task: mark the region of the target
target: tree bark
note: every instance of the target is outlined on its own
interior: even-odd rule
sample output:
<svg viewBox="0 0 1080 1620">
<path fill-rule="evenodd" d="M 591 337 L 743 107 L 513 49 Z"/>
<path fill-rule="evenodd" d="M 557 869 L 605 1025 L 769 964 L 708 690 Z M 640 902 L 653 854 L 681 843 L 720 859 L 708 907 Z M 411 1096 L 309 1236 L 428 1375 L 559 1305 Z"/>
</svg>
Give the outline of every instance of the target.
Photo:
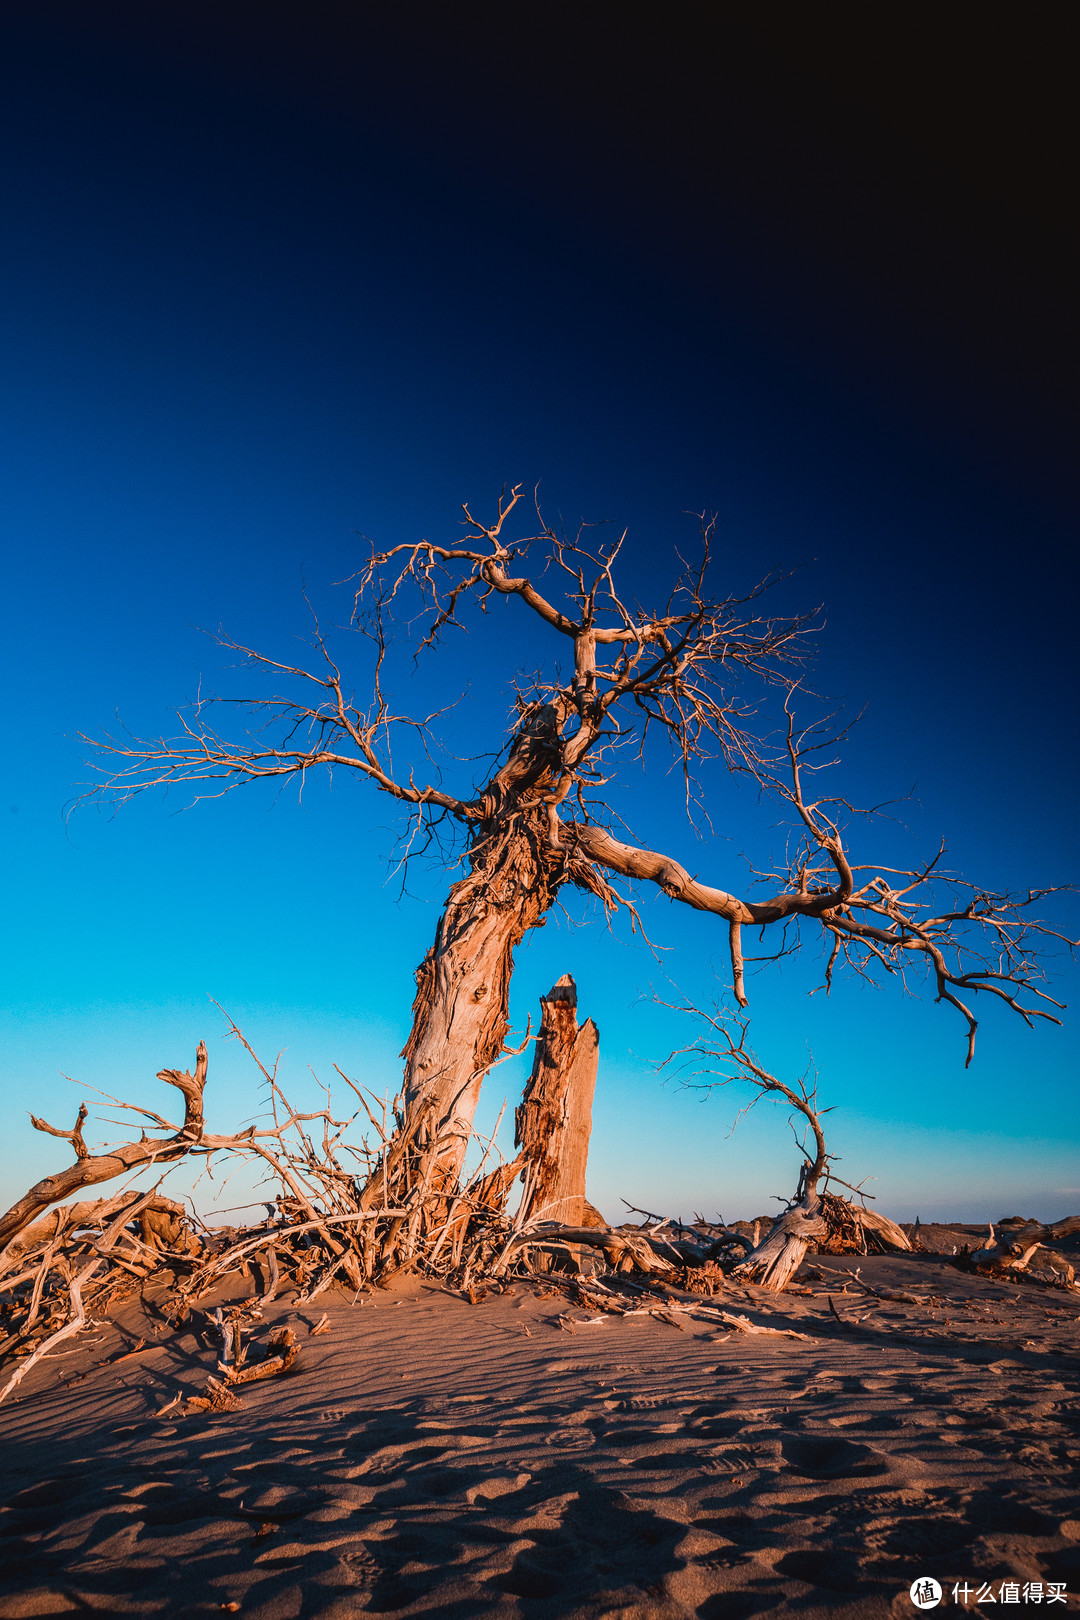
<svg viewBox="0 0 1080 1620">
<path fill-rule="evenodd" d="M 810 1245 L 817 1237 L 826 1235 L 827 1227 L 821 1209 L 821 1199 L 815 1190 L 808 1190 L 797 1204 L 785 1212 L 775 1221 L 766 1237 L 735 1269 L 734 1275 L 780 1293 L 802 1262 Z"/>
<path fill-rule="evenodd" d="M 585 1184 L 600 1036 L 591 1019 L 578 1026 L 576 1015 L 577 995 L 573 978 L 567 973 L 542 1000 L 542 1018 L 535 1049 L 532 1073 L 515 1118 L 515 1145 L 522 1149 L 528 1176 L 523 1219 L 555 1220 L 574 1227 L 589 1224 L 585 1219 Z"/>
<path fill-rule="evenodd" d="M 453 886 L 436 931 L 435 941 L 418 969 L 412 1032 L 401 1056 L 405 1059 L 404 1094 L 407 1117 L 421 1107 L 430 1107 L 438 1140 L 439 1180 L 447 1187 L 456 1177 L 465 1156 L 483 1078 L 502 1051 L 508 1024 L 508 997 L 515 948 L 529 928 L 541 925 L 562 880 L 563 857 L 549 845 L 547 815 L 539 808 L 518 812 L 473 847 L 471 874 Z"/>
</svg>

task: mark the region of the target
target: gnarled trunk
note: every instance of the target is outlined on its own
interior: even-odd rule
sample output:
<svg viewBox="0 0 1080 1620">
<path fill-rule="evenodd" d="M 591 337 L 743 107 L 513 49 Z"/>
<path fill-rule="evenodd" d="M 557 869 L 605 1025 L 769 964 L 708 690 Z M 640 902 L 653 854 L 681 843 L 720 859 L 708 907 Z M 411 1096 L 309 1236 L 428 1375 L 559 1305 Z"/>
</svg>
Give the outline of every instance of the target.
<svg viewBox="0 0 1080 1620">
<path fill-rule="evenodd" d="M 406 1063 L 403 1089 L 406 1129 L 424 1114 L 416 1139 L 423 1152 L 435 1147 L 424 1165 L 428 1186 L 438 1193 L 453 1188 L 464 1158 L 484 1075 L 501 1054 L 508 1025 L 508 1000 L 514 950 L 529 928 L 541 926 L 562 884 L 571 881 L 611 903 L 610 889 L 570 842 L 561 842 L 555 807 L 567 789 L 566 756 L 577 740 L 567 743 L 560 732 L 573 707 L 565 693 L 554 701 L 523 706 L 521 723 L 505 764 L 492 776 L 473 806 L 478 816 L 471 824 L 470 874 L 452 887 L 432 947 L 418 969 L 412 1032 L 402 1054 Z"/>
<path fill-rule="evenodd" d="M 817 1238 L 825 1235 L 827 1228 L 821 1209 L 821 1199 L 815 1190 L 808 1190 L 798 1202 L 775 1221 L 766 1237 L 735 1269 L 734 1275 L 777 1292 L 782 1291 L 802 1262 L 811 1243 Z"/>
<path fill-rule="evenodd" d="M 432 946 L 418 969 L 412 1032 L 402 1054 L 405 1060 L 404 1095 L 407 1118 L 421 1107 L 430 1108 L 434 1129 L 439 1133 L 439 1179 L 445 1187 L 457 1176 L 464 1158 L 484 1075 L 501 1054 L 508 1025 L 508 1000 L 514 950 L 528 929 L 541 924 L 557 893 L 563 864 L 558 851 L 549 847 L 547 814 L 535 808 L 507 818 L 508 824 L 474 846 L 472 873 L 452 887 Z"/>
</svg>

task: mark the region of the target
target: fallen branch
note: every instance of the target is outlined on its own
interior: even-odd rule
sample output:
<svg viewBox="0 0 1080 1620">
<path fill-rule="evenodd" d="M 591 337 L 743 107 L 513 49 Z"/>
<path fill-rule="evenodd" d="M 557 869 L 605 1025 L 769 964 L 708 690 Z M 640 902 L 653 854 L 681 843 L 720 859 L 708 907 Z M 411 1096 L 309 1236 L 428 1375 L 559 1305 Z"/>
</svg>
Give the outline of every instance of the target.
<svg viewBox="0 0 1080 1620">
<path fill-rule="evenodd" d="M 1075 1283 L 1074 1267 L 1060 1255 L 1048 1248 L 1040 1241 L 1029 1241 L 1025 1235 L 1012 1241 L 1002 1236 L 997 1236 L 991 1223 L 986 1246 L 967 1257 L 967 1266 L 990 1275 L 1007 1275 L 1020 1280 L 1073 1292 L 1080 1292 Z M 1032 1267 L 1031 1262 L 1041 1249 L 1050 1264 L 1040 1267 Z"/>
<path fill-rule="evenodd" d="M 797 1340 L 807 1341 L 809 1336 L 790 1329 L 775 1329 L 750 1322 L 747 1318 L 722 1311 L 714 1311 L 702 1308 L 695 1313 L 709 1320 L 715 1319 L 734 1330 L 746 1334 L 779 1336 Z"/>
<path fill-rule="evenodd" d="M 268 1341 L 266 1358 L 256 1363 L 236 1368 L 230 1367 L 225 1373 L 225 1381 L 232 1386 L 274 1378 L 288 1371 L 296 1360 L 300 1347 L 293 1331 L 284 1325 Z"/>
<path fill-rule="evenodd" d="M 184 1156 L 200 1145 L 204 1136 L 203 1093 L 207 1070 L 206 1044 L 198 1043 L 195 1071 L 160 1070 L 157 1078 L 175 1087 L 184 1096 L 185 1116 L 182 1126 L 171 1125 L 149 1110 L 135 1109 L 155 1125 L 173 1133 L 163 1139 L 150 1139 L 144 1133 L 139 1141 L 122 1144 L 101 1155 L 90 1156 L 82 1137 L 82 1126 L 87 1114 L 87 1104 L 82 1102 L 73 1131 L 62 1131 L 31 1115 L 31 1122 L 36 1130 L 71 1141 L 77 1153 L 76 1162 L 64 1171 L 37 1182 L 0 1220 L 0 1251 L 41 1211 L 86 1186 L 153 1164 L 164 1163 Z M 238 1136 L 221 1143 L 227 1145 L 243 1140 Z"/>
<path fill-rule="evenodd" d="M 511 1234 L 492 1270 L 493 1275 L 501 1275 L 511 1260 L 527 1248 L 548 1248 L 571 1244 L 581 1244 L 600 1250 L 612 1269 L 619 1271 L 637 1271 L 647 1275 L 675 1272 L 676 1266 L 659 1251 L 659 1246 L 639 1229 L 632 1231 L 607 1227 L 564 1226 L 556 1223 L 542 1223 Z"/>
<path fill-rule="evenodd" d="M 880 1300 L 898 1302 L 924 1306 L 930 1303 L 930 1297 L 916 1295 L 909 1292 L 888 1289 L 880 1290 L 876 1289 L 862 1279 L 857 1268 L 854 1272 L 846 1269 L 841 1274 L 850 1277 L 855 1284 L 866 1293 Z"/>
</svg>

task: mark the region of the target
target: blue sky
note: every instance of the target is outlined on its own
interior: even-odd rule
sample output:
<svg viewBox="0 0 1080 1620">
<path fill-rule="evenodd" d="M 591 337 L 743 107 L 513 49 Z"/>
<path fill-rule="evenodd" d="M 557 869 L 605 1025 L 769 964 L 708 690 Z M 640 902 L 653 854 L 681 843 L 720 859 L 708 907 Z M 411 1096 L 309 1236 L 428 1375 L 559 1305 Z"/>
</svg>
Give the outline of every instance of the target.
<svg viewBox="0 0 1080 1620">
<path fill-rule="evenodd" d="M 67 1125 L 81 1095 L 62 1075 L 156 1106 L 156 1069 L 187 1062 L 200 1036 L 211 1046 L 210 1114 L 221 1129 L 253 1113 L 258 1090 L 208 997 L 214 996 L 305 1095 L 335 1064 L 380 1089 L 395 1086 L 417 963 L 431 940 L 447 872 L 415 867 L 405 899 L 387 876 L 398 823 L 392 805 L 353 780 L 252 791 L 193 808 L 149 796 L 111 816 L 67 808 L 88 776 L 79 732 L 159 732 L 199 685 L 235 692 L 243 682 L 200 626 L 288 657 L 305 631 L 304 588 L 330 621 L 347 617 L 339 581 L 378 543 L 453 533 L 461 500 L 488 507 L 504 481 L 539 482 L 547 512 L 628 526 L 627 573 L 641 594 L 660 589 L 703 508 L 718 512 L 718 579 L 737 588 L 776 566 L 799 568 L 782 602 L 826 606 L 817 682 L 866 716 L 848 748 L 850 797 L 870 803 L 916 789 L 901 818 L 866 835 L 874 853 L 928 851 L 945 834 L 954 866 L 993 887 L 1057 884 L 1075 876 L 1074 635 L 1062 571 L 1074 540 L 1056 406 L 1023 356 L 1039 347 L 1016 320 L 972 338 L 949 290 L 928 279 L 920 302 L 804 225 L 776 181 L 801 132 L 780 128 L 778 158 L 751 141 L 743 173 L 719 170 L 720 206 L 678 231 L 658 198 L 676 154 L 657 137 L 658 182 L 640 170 L 641 151 L 586 122 L 537 149 L 503 103 L 496 133 L 448 119 L 454 86 L 430 59 L 405 86 L 405 43 L 389 29 L 357 46 L 357 105 L 344 96 L 330 41 L 312 24 L 303 68 L 290 75 L 285 44 L 248 57 L 196 10 L 174 35 L 49 7 L 13 13 L 6 57 L 1 445 L 8 619 L 3 800 L 9 921 L 4 938 L 5 1198 L 63 1161 L 61 1145 L 32 1131 L 24 1109 Z M 752 980 L 755 1047 L 785 1074 L 815 1062 L 843 1166 L 897 1216 L 1061 1215 L 1078 1206 L 1075 1022 L 1028 1031 L 1008 1013 L 986 1010 L 975 1065 L 964 1072 L 962 1030 L 947 1009 L 850 984 L 809 999 L 821 965 L 805 959 Z M 781 1110 L 760 1107 L 732 1138 L 733 1092 L 703 1098 L 658 1079 L 654 1063 L 691 1034 L 652 997 L 711 1000 L 724 944 L 711 920 L 641 895 L 655 956 L 622 929 L 554 920 L 520 950 L 511 1006 L 515 1029 L 565 970 L 603 1037 L 589 1191 L 610 1216 L 620 1200 L 675 1213 L 759 1214 L 794 1183 L 795 1155 Z M 739 887 L 742 855 L 764 856 L 775 815 L 719 773 L 705 781 L 716 836 L 701 838 L 681 817 L 678 786 L 654 763 L 613 801 L 637 834 L 720 886 Z M 416 675 L 417 690 L 468 694 L 447 725 L 454 754 L 496 747 L 509 678 L 541 645 L 508 602 L 485 640 L 473 635 Z M 994 281 L 991 241 L 973 225 L 951 238 L 953 257 Z M 490 1076 L 483 1120 L 520 1089 L 523 1059 Z M 678 167 L 680 185 L 713 175 L 701 154 Z M 1075 999 L 1075 969 L 1060 961 L 1055 994 Z M 894 182 L 895 228 L 911 223 L 907 192 Z M 1029 299 L 1040 296 L 1038 256 L 1021 266 Z"/>
</svg>

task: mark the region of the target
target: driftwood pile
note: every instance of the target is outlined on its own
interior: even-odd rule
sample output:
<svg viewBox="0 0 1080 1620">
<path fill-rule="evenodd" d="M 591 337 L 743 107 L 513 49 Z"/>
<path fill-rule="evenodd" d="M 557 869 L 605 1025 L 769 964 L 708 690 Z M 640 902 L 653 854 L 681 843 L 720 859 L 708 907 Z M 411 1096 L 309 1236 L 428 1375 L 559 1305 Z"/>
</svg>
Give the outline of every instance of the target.
<svg viewBox="0 0 1080 1620">
<path fill-rule="evenodd" d="M 1075 1290 L 1075 1268 L 1067 1258 L 1050 1245 L 1080 1237 L 1080 1217 L 1070 1217 L 1047 1228 L 1037 1223 L 1012 1220 L 998 1223 L 998 1232 L 990 1225 L 987 1239 L 983 1247 L 964 1256 L 964 1260 L 974 1270 L 988 1276 L 1006 1276 L 1038 1285 Z"/>
</svg>

